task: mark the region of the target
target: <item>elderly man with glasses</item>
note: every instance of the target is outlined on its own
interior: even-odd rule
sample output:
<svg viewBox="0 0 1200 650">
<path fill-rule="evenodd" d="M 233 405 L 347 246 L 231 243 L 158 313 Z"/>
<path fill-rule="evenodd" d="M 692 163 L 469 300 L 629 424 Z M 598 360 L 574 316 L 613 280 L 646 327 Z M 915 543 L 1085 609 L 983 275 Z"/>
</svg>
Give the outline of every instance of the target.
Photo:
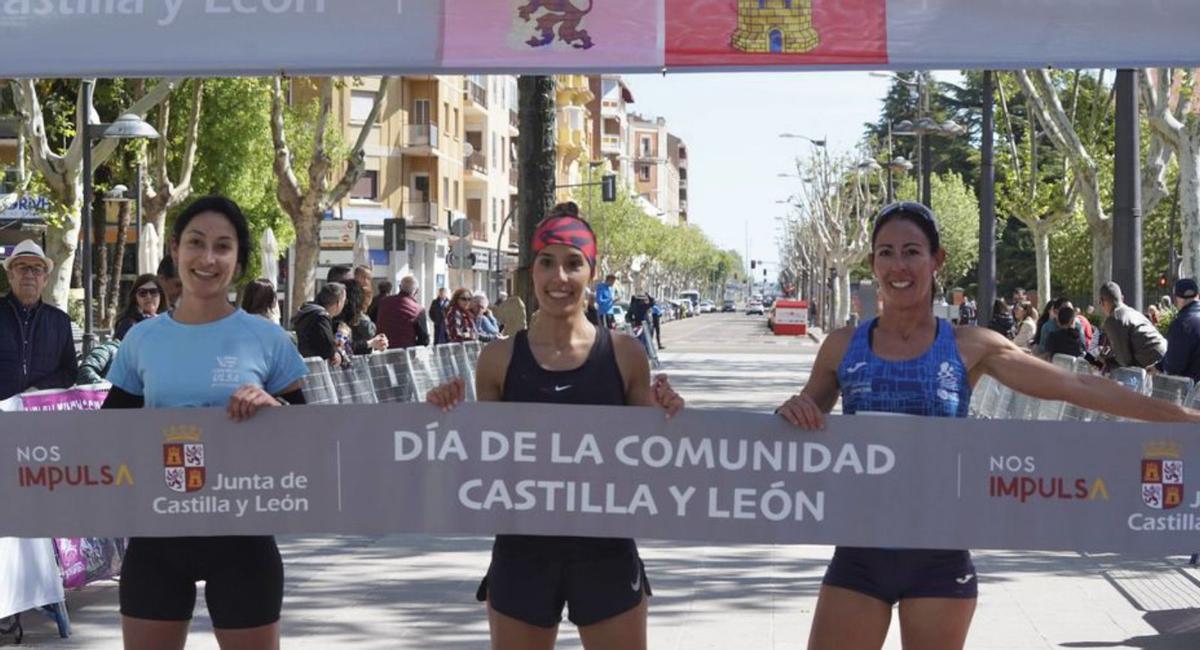
<svg viewBox="0 0 1200 650">
<path fill-rule="evenodd" d="M 70 319 L 65 312 L 40 300 L 54 264 L 34 241 L 26 240 L 18 244 L 3 264 L 11 290 L 3 299 L 4 305 L 0 306 L 0 400 L 30 390 L 65 388 L 75 384 L 77 365 Z"/>
</svg>

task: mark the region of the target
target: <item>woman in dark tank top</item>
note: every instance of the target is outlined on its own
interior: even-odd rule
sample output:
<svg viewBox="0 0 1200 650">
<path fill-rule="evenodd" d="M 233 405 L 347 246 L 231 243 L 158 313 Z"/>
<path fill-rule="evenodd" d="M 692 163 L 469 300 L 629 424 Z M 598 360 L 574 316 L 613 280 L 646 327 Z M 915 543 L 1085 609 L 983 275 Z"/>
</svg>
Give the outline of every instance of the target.
<svg viewBox="0 0 1200 650">
<path fill-rule="evenodd" d="M 529 329 L 486 346 L 479 360 L 476 375 L 476 392 L 480 401 L 599 405 L 661 406 L 671 416 L 684 405 L 662 374 L 651 382 L 649 362 L 639 341 L 595 326 L 586 319 L 587 289 L 596 274 L 596 239 L 588 223 L 579 217 L 577 205 L 569 203 L 558 205 L 538 227 L 534 237 L 533 284 L 539 310 Z M 588 649 L 638 650 L 646 647 L 647 597 L 651 592 L 635 542 L 627 538 L 591 538 L 558 536 L 497 535 L 490 566 L 476 597 L 487 602 L 493 648 L 553 649 L 564 604 L 569 606 L 569 619 L 578 626 L 581 638 Z M 445 409 L 461 401 L 465 392 L 460 379 L 429 392 L 428 401 Z"/>
</svg>

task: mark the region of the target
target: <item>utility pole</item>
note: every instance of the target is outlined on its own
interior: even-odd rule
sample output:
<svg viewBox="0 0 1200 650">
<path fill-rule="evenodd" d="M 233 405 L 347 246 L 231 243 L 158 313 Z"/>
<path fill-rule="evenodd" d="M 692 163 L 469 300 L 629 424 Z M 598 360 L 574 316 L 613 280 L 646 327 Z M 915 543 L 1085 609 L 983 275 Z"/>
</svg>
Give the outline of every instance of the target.
<svg viewBox="0 0 1200 650">
<path fill-rule="evenodd" d="M 1143 309 L 1143 292 L 1141 255 L 1142 247 L 1141 201 L 1140 190 L 1140 132 L 1136 78 L 1134 69 L 1122 69 L 1117 72 L 1115 87 L 1116 110 L 1114 165 L 1115 169 L 1113 227 L 1113 278 L 1121 287 L 1125 303 L 1139 311 Z"/>
<path fill-rule="evenodd" d="M 989 70 L 983 72 L 981 143 L 981 171 L 979 185 L 980 223 L 980 251 L 978 277 L 978 319 L 980 323 L 989 323 L 992 317 L 992 307 L 996 297 L 996 244 L 994 142 L 994 73 Z"/>
<path fill-rule="evenodd" d="M 534 231 L 555 204 L 555 174 L 556 168 L 555 129 L 555 82 L 552 76 L 524 75 L 518 79 L 519 100 L 518 191 L 518 223 L 520 238 L 519 266 L 516 277 L 516 292 L 525 302 L 527 313 L 530 317 L 537 307 L 532 280 L 533 253 L 532 244 Z"/>
</svg>

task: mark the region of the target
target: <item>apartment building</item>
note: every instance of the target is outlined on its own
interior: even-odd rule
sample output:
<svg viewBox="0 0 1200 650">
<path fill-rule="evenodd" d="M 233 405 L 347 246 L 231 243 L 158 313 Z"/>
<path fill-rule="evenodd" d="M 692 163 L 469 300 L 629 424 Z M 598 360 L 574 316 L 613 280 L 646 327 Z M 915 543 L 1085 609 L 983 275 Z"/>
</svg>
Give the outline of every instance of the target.
<svg viewBox="0 0 1200 650">
<path fill-rule="evenodd" d="M 629 114 L 629 105 L 635 103 L 632 92 L 619 75 L 605 74 L 588 78 L 593 97 L 587 106 L 592 119 L 592 160 L 606 160 L 609 168 L 618 176 L 618 183 L 629 188 L 634 187 L 635 178 L 631 158 Z"/>
<path fill-rule="evenodd" d="M 365 172 L 331 217 L 356 220 L 367 237 L 376 280 L 396 281 L 406 275 L 414 275 L 422 285 L 422 296 L 428 300 L 439 287 L 466 287 L 493 293 L 493 269 L 515 269 L 515 251 L 508 251 L 509 235 L 500 228 L 516 190 L 512 144 L 516 138 L 515 77 L 416 76 L 390 77 L 387 97 L 364 145 Z M 368 117 L 381 77 L 347 78 L 336 86 L 331 120 L 342 127 L 345 140 L 353 144 Z M 470 225 L 468 237 L 475 262 L 471 269 L 449 269 L 446 257 L 458 239 L 450 234 L 450 224 L 461 219 Z M 383 224 L 388 217 L 406 219 L 405 251 L 384 251 Z M 293 80 L 293 101 L 304 101 L 316 95 L 316 85 L 307 80 Z M 323 251 L 318 262 L 322 268 L 349 261 L 347 251 Z"/>
<path fill-rule="evenodd" d="M 669 158 L 669 135 L 664 117 L 646 118 L 636 114 L 629 114 L 628 119 L 630 137 L 629 142 L 634 178 L 633 188 L 644 211 L 648 214 L 670 225 L 680 224 L 679 207 L 679 171 Z"/>
<path fill-rule="evenodd" d="M 668 155 L 668 163 L 674 177 L 677 181 L 677 201 L 678 225 L 686 225 L 688 221 L 687 207 L 688 173 L 688 160 L 686 143 L 676 135 L 668 133 L 667 139 Z"/>
<path fill-rule="evenodd" d="M 599 181 L 600 158 L 594 157 L 593 136 L 593 117 L 589 108 L 595 98 L 589 77 L 585 75 L 559 75 L 555 77 L 556 83 L 556 139 L 557 161 L 556 174 L 556 200 L 563 201 L 585 194 L 588 189 L 580 187 L 568 187 Z"/>
</svg>

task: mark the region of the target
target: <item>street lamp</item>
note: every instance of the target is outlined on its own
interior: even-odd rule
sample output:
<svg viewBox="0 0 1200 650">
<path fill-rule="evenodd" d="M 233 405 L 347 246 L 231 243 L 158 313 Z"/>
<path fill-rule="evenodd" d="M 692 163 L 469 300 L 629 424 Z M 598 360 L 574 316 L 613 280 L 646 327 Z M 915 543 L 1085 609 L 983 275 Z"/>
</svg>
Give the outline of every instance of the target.
<svg viewBox="0 0 1200 650">
<path fill-rule="evenodd" d="M 85 354 L 91 351 L 95 341 L 94 328 L 93 295 L 94 273 L 92 266 L 92 205 L 93 195 L 92 142 L 97 139 L 156 139 L 160 136 L 154 128 L 136 115 L 124 114 L 111 124 L 91 123 L 94 80 L 84 80 L 83 84 L 88 117 L 83 128 L 84 137 L 82 158 L 83 184 L 83 204 L 81 214 L 83 237 L 84 324 L 82 347 Z"/>
<path fill-rule="evenodd" d="M 826 148 L 827 142 L 826 138 L 814 139 L 800 134 L 786 133 L 781 133 L 779 137 L 789 139 L 800 139 L 805 140 L 817 147 Z"/>
</svg>

